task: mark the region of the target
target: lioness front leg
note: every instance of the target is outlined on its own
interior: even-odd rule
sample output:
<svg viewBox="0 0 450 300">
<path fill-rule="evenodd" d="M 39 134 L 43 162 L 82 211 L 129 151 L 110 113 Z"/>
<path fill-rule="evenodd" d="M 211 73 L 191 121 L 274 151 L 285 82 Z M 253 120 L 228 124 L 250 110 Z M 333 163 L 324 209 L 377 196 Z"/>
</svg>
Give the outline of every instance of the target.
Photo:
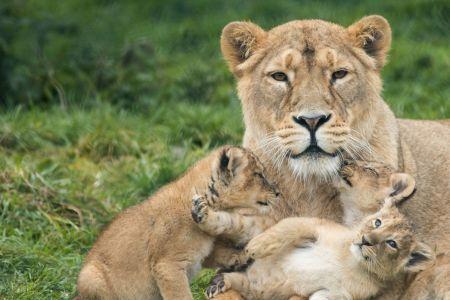
<svg viewBox="0 0 450 300">
<path fill-rule="evenodd" d="M 192 200 L 192 216 L 194 220 L 198 225 L 201 230 L 213 236 L 224 235 L 228 238 L 237 243 L 245 243 L 264 230 L 273 223 L 271 220 L 259 217 L 260 216 L 245 216 L 240 214 L 223 211 L 215 211 L 210 208 L 204 198 L 197 195 Z"/>
<path fill-rule="evenodd" d="M 251 240 L 245 248 L 245 252 L 248 257 L 254 259 L 261 258 L 279 253 L 290 247 L 298 247 L 305 243 L 313 241 L 317 239 L 317 225 L 321 222 L 320 219 L 312 218 L 286 218 Z"/>
</svg>

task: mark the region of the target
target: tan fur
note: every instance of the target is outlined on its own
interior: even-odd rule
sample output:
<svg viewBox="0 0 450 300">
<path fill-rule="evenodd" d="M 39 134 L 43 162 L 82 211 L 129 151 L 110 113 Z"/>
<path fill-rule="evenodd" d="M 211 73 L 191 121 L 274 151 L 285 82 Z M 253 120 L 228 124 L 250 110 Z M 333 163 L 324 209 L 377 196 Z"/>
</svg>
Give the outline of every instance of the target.
<svg viewBox="0 0 450 300">
<path fill-rule="evenodd" d="M 250 257 L 256 260 L 245 273 L 228 273 L 220 274 L 213 280 L 214 284 L 207 289 L 207 295 L 211 297 L 230 288 L 234 289 L 245 295 L 246 299 L 273 300 L 286 300 L 293 296 L 298 295 L 314 300 L 323 299 L 367 299 L 376 295 L 391 282 L 412 273 L 417 273 L 431 265 L 434 259 L 434 253 L 427 245 L 417 242 L 413 234 L 412 227 L 402 214 L 398 211 L 392 198 L 388 198 L 380 211 L 366 218 L 361 225 L 352 230 L 336 223 L 322 219 L 312 218 L 289 218 L 285 219 L 250 241 L 246 248 Z M 396 242 L 395 246 L 389 246 L 388 242 Z"/>
<path fill-rule="evenodd" d="M 242 103 L 245 126 L 244 145 L 255 151 L 262 160 L 271 176 L 277 181 L 284 198 L 275 211 L 275 217 L 279 219 L 290 216 L 310 216 L 342 221 L 342 211 L 337 192 L 328 182 L 337 175 L 342 158 L 366 159 L 383 162 L 402 172 L 410 173 L 417 180 L 417 195 L 401 209 L 416 226 L 418 238 L 436 247 L 439 254 L 450 249 L 450 167 L 450 127 L 448 122 L 405 120 L 397 120 L 381 96 L 382 85 L 379 71 L 385 63 L 391 40 L 391 31 L 388 22 L 380 16 L 370 16 L 362 19 L 347 28 L 321 20 L 302 20 L 289 22 L 267 31 L 250 22 L 232 22 L 224 28 L 221 40 L 222 52 L 238 82 L 238 93 Z M 303 152 L 310 144 L 310 135 L 307 129 L 293 119 L 298 116 L 315 117 L 320 115 L 331 117 L 316 130 L 317 145 L 333 156 Z M 277 81 L 271 76 L 276 72 L 284 72 L 288 78 L 287 82 Z M 345 68 L 348 72 L 344 78 L 333 80 L 332 73 Z"/>
<path fill-rule="evenodd" d="M 199 206 L 191 212 L 192 201 L 198 205 L 198 195 L 216 211 L 227 210 L 229 215 L 235 214 L 234 210 L 245 208 L 250 209 L 254 212 L 264 212 L 275 199 L 277 193 L 274 187 L 265 180 L 261 163 L 250 151 L 242 148 L 225 146 L 199 162 L 178 180 L 164 187 L 148 200 L 124 211 L 108 226 L 98 239 L 87 256 L 78 280 L 79 299 L 170 299 L 175 300 L 192 299 L 189 285 L 189 281 L 201 267 L 203 260 L 211 253 L 215 237 L 200 230 L 192 218 L 201 223 L 204 216 Z M 240 232 L 232 232 L 231 226 L 226 233 L 237 236 Z"/>
</svg>

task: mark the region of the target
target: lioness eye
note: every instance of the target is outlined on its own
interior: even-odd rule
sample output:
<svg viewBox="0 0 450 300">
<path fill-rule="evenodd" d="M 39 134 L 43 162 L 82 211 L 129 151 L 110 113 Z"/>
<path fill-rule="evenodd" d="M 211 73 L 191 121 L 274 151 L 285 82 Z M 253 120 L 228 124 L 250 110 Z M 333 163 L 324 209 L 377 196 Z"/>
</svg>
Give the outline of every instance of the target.
<svg viewBox="0 0 450 300">
<path fill-rule="evenodd" d="M 348 73 L 348 71 L 344 69 L 339 69 L 341 70 L 335 71 L 332 75 L 332 80 L 335 81 L 336 79 L 340 79 L 345 77 Z"/>
<path fill-rule="evenodd" d="M 380 219 L 376 219 L 374 224 L 376 228 L 380 227 L 382 223 Z"/>
<path fill-rule="evenodd" d="M 279 81 L 286 81 L 288 80 L 288 76 L 285 73 L 281 72 L 276 72 L 272 74 L 271 73 L 271 77 L 276 80 Z"/>
<path fill-rule="evenodd" d="M 393 240 L 387 240 L 386 243 L 391 247 L 395 249 L 397 249 L 397 243 Z"/>
</svg>

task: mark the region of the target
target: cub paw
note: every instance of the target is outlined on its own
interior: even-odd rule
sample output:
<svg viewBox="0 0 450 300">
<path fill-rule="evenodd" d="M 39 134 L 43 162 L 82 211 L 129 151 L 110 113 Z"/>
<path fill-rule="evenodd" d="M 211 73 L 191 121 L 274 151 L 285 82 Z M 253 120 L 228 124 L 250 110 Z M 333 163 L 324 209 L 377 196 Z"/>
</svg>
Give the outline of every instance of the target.
<svg viewBox="0 0 450 300">
<path fill-rule="evenodd" d="M 247 258 L 250 259 L 264 258 L 264 257 L 272 255 L 278 247 L 278 245 L 267 240 L 267 238 L 262 236 L 257 236 L 249 242 L 244 251 Z"/>
<path fill-rule="evenodd" d="M 206 290 L 205 293 L 207 299 L 211 299 L 220 294 L 225 292 L 227 290 L 226 285 L 223 274 L 219 273 L 212 279 L 210 284 Z"/>
<path fill-rule="evenodd" d="M 195 195 L 192 199 L 192 204 L 191 213 L 193 220 L 197 223 L 202 223 L 206 220 L 208 213 L 208 206 L 204 199 L 200 196 L 199 195 Z"/>
<path fill-rule="evenodd" d="M 233 254 L 230 258 L 228 264 L 226 264 L 217 272 L 221 273 L 240 272 L 244 272 L 254 261 L 254 259 L 248 257 L 246 253 L 243 251 L 238 254 Z"/>
</svg>

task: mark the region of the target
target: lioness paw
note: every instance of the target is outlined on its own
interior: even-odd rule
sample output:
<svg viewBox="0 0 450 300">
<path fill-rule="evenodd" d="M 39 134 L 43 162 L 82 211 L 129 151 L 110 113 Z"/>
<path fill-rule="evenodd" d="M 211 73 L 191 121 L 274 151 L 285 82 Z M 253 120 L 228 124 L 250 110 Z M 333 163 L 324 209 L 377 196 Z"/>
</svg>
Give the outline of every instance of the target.
<svg viewBox="0 0 450 300">
<path fill-rule="evenodd" d="M 227 289 L 223 274 L 219 272 L 211 281 L 210 286 L 206 289 L 205 294 L 207 298 L 207 299 L 211 299 L 221 293 L 224 293 Z"/>
<path fill-rule="evenodd" d="M 208 213 L 208 206 L 206 202 L 202 197 L 198 195 L 194 195 L 192 199 L 192 206 L 191 213 L 193 220 L 197 223 L 202 223 L 206 220 Z"/>
</svg>

